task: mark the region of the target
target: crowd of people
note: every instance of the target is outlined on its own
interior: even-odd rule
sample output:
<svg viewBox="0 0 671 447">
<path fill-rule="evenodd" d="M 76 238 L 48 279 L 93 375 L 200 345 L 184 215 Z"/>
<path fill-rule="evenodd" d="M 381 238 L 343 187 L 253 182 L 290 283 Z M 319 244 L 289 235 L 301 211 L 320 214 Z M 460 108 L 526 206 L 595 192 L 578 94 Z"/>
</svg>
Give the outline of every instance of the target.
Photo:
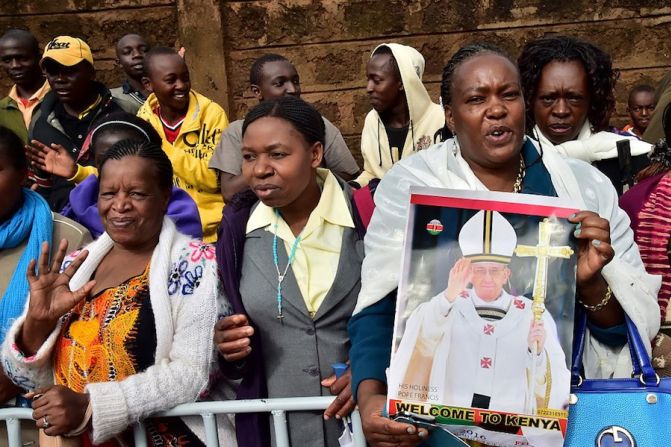
<svg viewBox="0 0 671 447">
<path fill-rule="evenodd" d="M 430 435 L 425 428 L 389 419 L 384 412 L 401 258 L 411 186 L 534 194 L 568 199 L 579 211 L 570 218 L 578 246 L 576 306 L 588 316 L 589 337 L 583 361 L 587 378 L 630 377 L 625 319 L 628 315 L 649 344 L 659 375 L 671 375 L 671 338 L 669 237 L 671 222 L 671 73 L 657 86 L 635 85 L 627 100 L 630 123 L 621 130 L 611 126 L 618 74 L 608 53 L 586 41 L 564 35 L 528 41 L 517 59 L 484 42 L 460 47 L 444 66 L 439 101 L 432 99 L 422 81 L 426 59 L 414 47 L 388 42 L 373 48 L 366 66 L 366 90 L 371 106 L 361 133 L 361 168 L 337 127 L 301 98 L 300 75 L 292 62 L 279 54 L 264 54 L 250 67 L 249 88 L 259 102 L 240 120 L 230 122 L 222 106 L 192 89 L 185 53 L 166 46 L 152 46 L 140 34 L 127 34 L 116 42 L 117 62 L 126 79 L 115 89 L 96 81 L 93 54 L 84 39 L 56 36 L 42 47 L 29 31 L 11 28 L 0 37 L 0 64 L 13 84 L 0 106 L 0 336 L 1 350 L 0 399 L 11 406 L 32 406 L 34 423 L 22 425 L 23 438 L 45 445 L 133 445 L 132 423 L 145 419 L 149 445 L 205 445 L 201 419 L 152 416 L 180 404 L 194 401 L 335 395 L 326 411 L 297 411 L 287 415 L 291 445 L 336 447 L 346 418 L 358 404 L 367 442 L 374 447 L 422 445 Z M 262 447 L 275 445 L 267 413 L 218 416 L 220 444 Z M 343 374 L 335 374 L 334 363 L 349 365 Z"/>
</svg>

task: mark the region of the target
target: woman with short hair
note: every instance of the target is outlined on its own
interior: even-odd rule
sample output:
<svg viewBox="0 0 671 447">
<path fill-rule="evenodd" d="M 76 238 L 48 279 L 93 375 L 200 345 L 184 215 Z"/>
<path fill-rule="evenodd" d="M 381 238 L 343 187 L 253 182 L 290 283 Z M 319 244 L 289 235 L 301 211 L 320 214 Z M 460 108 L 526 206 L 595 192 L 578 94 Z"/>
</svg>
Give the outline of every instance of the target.
<svg viewBox="0 0 671 447">
<path fill-rule="evenodd" d="M 526 125 L 528 133 L 545 149 L 556 151 L 564 155 L 593 163 L 609 177 L 620 194 L 622 193 L 622 181 L 618 159 L 617 141 L 628 140 L 633 158 L 632 167 L 634 173 L 648 164 L 645 155 L 650 152 L 652 146 L 633 137 L 610 132 L 609 121 L 615 109 L 614 87 L 619 74 L 613 67 L 610 55 L 591 43 L 570 36 L 554 36 L 530 41 L 524 47 L 518 61 L 526 105 Z"/>
<path fill-rule="evenodd" d="M 95 166 L 81 166 L 74 161 L 62 146 L 56 145 L 50 148 L 37 142 L 26 148 L 28 157 L 40 170 L 69 179 L 78 185 L 70 192 L 68 203 L 60 213 L 85 226 L 96 239 L 104 230 L 97 208 L 99 188 L 97 167 L 106 151 L 118 142 L 127 139 L 149 142 L 161 146 L 162 142 L 161 138 L 151 124 L 133 115 L 123 112 L 116 112 L 95 122 L 84 144 L 84 150 L 92 152 Z M 195 238 L 202 238 L 202 227 L 198 210 L 195 202 L 183 189 L 173 186 L 168 204 L 167 214 L 176 225 L 179 231 Z"/>
<path fill-rule="evenodd" d="M 217 244 L 217 255 L 226 296 L 231 303 L 235 314 L 220 321 L 216 326 L 215 337 L 228 377 L 241 379 L 237 399 L 299 397 L 336 394 L 337 398 L 326 411 L 300 411 L 287 414 L 290 441 L 293 446 L 335 447 L 343 430 L 341 420 L 353 410 L 349 371 L 336 380 L 332 364 L 348 362 L 349 345 L 347 324 L 355 304 L 360 285 L 360 267 L 363 256 L 363 230 L 353 203 L 351 188 L 326 169 L 320 168 L 324 147 L 324 121 L 315 108 L 296 97 L 286 96 L 274 100 L 262 102 L 248 113 L 243 124 L 242 171 L 250 190 L 239 194 L 225 207 Z M 239 415 L 235 416 L 239 446 L 268 446 L 268 415 Z"/>
<path fill-rule="evenodd" d="M 24 315 L 13 325 L 3 346 L 3 366 L 12 381 L 33 390 L 33 418 L 46 435 L 79 437 L 84 445 L 133 445 L 131 424 L 153 414 L 196 399 L 207 388 L 213 351 L 212 330 L 218 315 L 226 312 L 217 308 L 218 279 L 213 247 L 178 232 L 173 222 L 165 215 L 172 185 L 172 167 L 161 147 L 148 142 L 124 140 L 111 147 L 100 159 L 100 188 L 98 208 L 106 232 L 84 250 L 65 257 L 67 244 L 61 244 L 51 266 L 48 261 L 48 244 L 43 244 L 38 263 L 32 261 L 29 266 L 30 303 Z M 145 421 L 150 445 L 180 444 L 197 446 L 203 445 L 190 426 L 178 418 L 151 418 Z"/>
</svg>

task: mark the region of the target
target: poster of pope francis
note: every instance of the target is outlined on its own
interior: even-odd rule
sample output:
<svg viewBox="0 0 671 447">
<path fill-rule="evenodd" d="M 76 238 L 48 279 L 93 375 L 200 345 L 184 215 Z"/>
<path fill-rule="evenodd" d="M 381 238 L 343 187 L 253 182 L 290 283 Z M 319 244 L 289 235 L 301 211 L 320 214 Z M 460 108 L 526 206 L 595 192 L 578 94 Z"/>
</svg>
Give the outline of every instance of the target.
<svg viewBox="0 0 671 447">
<path fill-rule="evenodd" d="M 576 210 L 555 198 L 514 194 L 421 188 L 413 191 L 406 235 L 402 277 L 398 292 L 394 345 L 388 376 L 390 415 L 401 413 L 429 421 L 464 439 L 474 440 L 486 445 L 523 445 L 543 447 L 561 446 L 564 438 L 570 391 L 570 365 L 575 296 L 576 246 L 572 236 L 573 226 L 565 219 Z"/>
</svg>

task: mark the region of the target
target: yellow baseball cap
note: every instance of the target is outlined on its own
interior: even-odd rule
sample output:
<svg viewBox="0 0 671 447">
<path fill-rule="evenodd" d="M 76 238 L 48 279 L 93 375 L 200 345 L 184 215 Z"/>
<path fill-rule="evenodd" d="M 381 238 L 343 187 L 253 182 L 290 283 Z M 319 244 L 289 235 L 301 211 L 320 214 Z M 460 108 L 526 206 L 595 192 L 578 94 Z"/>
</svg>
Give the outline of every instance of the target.
<svg viewBox="0 0 671 447">
<path fill-rule="evenodd" d="M 53 39 L 45 46 L 45 50 L 42 58 L 42 62 L 46 59 L 51 59 L 60 64 L 66 66 L 72 66 L 77 64 L 84 60 L 93 65 L 93 57 L 89 45 L 81 39 L 69 36 L 58 36 Z"/>
</svg>

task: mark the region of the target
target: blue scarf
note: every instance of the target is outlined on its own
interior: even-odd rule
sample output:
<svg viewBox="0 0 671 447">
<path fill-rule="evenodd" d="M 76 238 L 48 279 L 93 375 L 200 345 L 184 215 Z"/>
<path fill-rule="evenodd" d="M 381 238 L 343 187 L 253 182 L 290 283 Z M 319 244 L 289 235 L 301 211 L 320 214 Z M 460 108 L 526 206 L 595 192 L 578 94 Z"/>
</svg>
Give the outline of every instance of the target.
<svg viewBox="0 0 671 447">
<path fill-rule="evenodd" d="M 11 249 L 20 246 L 27 238 L 27 245 L 15 269 L 0 303 L 0 344 L 4 341 L 7 332 L 16 318 L 21 315 L 24 310 L 29 290 L 29 286 L 26 275 L 28 265 L 31 259 L 38 259 L 42 243 L 46 241 L 51 244 L 53 232 L 53 216 L 47 203 L 39 194 L 27 189 L 23 189 L 23 205 L 11 218 L 0 224 L 0 250 Z"/>
</svg>

